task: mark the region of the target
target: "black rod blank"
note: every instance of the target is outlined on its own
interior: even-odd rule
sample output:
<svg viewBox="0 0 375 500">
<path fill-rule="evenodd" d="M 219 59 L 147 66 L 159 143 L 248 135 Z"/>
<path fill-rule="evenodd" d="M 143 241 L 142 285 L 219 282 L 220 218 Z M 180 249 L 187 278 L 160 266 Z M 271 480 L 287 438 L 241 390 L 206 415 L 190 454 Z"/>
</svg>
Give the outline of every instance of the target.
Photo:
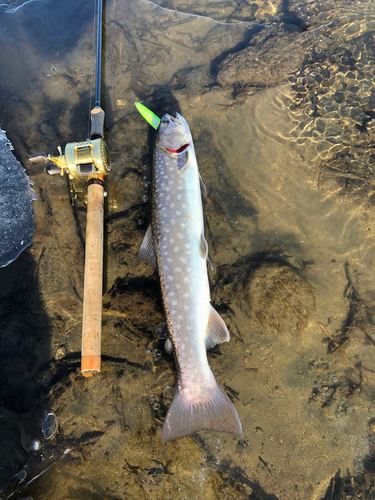
<svg viewBox="0 0 375 500">
<path fill-rule="evenodd" d="M 101 84 L 101 75 L 102 41 L 102 18 L 103 2 L 102 0 L 98 0 L 97 26 L 97 45 L 96 68 L 96 79 L 95 102 L 95 106 L 100 108 Z"/>
</svg>

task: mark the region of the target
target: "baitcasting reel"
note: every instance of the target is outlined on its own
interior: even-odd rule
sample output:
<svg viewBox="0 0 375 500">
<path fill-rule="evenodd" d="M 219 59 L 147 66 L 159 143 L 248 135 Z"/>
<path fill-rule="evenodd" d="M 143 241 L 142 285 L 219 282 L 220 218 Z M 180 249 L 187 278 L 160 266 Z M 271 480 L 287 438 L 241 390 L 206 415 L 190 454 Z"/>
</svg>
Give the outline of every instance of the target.
<svg viewBox="0 0 375 500">
<path fill-rule="evenodd" d="M 102 138 L 101 138 L 74 143 L 68 143 L 65 148 L 65 153 L 63 156 L 61 146 L 58 147 L 59 155 L 55 156 L 45 153 L 29 155 L 26 157 L 30 165 L 41 164 L 46 165 L 46 172 L 51 175 L 59 174 L 62 176 L 67 173 L 70 180 L 70 190 L 73 203 L 77 197 L 77 193 L 82 192 L 84 189 L 77 186 L 74 182 L 89 176 L 106 175 L 110 172 L 111 166 L 108 147 Z"/>
<path fill-rule="evenodd" d="M 29 155 L 27 157 L 29 164 L 46 164 L 46 171 L 51 175 L 68 173 L 70 179 L 80 179 L 87 176 L 99 174 L 106 175 L 109 173 L 111 167 L 110 162 L 109 151 L 107 146 L 103 139 L 100 138 L 76 143 L 68 143 L 65 148 L 65 153 L 63 156 L 61 148 L 58 146 L 59 156 L 48 155 L 44 153 Z"/>
</svg>

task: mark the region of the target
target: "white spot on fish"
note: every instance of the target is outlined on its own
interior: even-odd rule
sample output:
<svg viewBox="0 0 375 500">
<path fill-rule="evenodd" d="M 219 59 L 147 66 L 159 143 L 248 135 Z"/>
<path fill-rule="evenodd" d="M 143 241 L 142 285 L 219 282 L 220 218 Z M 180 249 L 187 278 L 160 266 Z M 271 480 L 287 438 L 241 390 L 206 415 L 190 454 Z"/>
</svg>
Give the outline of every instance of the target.
<svg viewBox="0 0 375 500">
<path fill-rule="evenodd" d="M 180 261 L 184 263 L 186 263 L 186 261 L 185 257 L 180 257 Z"/>
<path fill-rule="evenodd" d="M 167 262 L 172 263 L 173 261 L 173 259 L 169 257 L 167 258 Z"/>
<path fill-rule="evenodd" d="M 189 283 L 189 278 L 188 277 L 184 277 L 183 280 L 183 281 L 187 283 L 188 281 Z"/>
<path fill-rule="evenodd" d="M 173 300 L 171 303 L 172 306 L 178 305 L 176 304 L 178 303 L 177 300 Z"/>
<path fill-rule="evenodd" d="M 179 246 L 176 246 L 173 248 L 174 252 L 178 252 L 180 248 Z"/>
<path fill-rule="evenodd" d="M 182 198 L 181 194 L 178 194 L 177 196 L 177 200 L 181 200 L 181 196 Z"/>
<path fill-rule="evenodd" d="M 187 292 L 185 292 L 183 295 L 184 298 L 187 298 L 191 295 Z"/>
</svg>

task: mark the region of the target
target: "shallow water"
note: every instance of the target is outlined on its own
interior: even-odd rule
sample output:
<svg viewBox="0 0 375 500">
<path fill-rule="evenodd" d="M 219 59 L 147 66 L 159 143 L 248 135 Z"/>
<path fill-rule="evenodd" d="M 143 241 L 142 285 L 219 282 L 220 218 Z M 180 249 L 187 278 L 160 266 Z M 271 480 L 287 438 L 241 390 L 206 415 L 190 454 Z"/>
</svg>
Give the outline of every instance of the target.
<svg viewBox="0 0 375 500">
<path fill-rule="evenodd" d="M 114 164 L 107 180 L 105 266 L 103 329 L 103 370 L 99 376 L 86 380 L 79 375 L 85 227 L 83 192 L 72 207 L 67 181 L 59 176 L 48 176 L 38 166 L 26 167 L 39 201 L 33 203 L 35 228 L 31 247 L 1 273 L 1 373 L 0 481 L 3 498 L 136 499 L 309 499 L 374 498 L 374 295 L 374 109 L 375 9 L 371 1 L 280 2 L 183 2 L 111 1 L 106 2 L 104 76 L 107 140 Z M 210 255 L 215 269 L 210 274 L 212 301 L 230 328 L 231 340 L 208 353 L 212 371 L 233 401 L 243 425 L 243 437 L 207 432 L 161 446 L 161 428 L 175 382 L 176 368 L 155 332 L 163 317 L 157 280 L 150 266 L 136 261 L 137 250 L 148 225 L 151 153 L 154 134 L 133 108 L 138 99 L 159 115 L 178 110 L 190 123 L 201 173 L 209 192 L 204 202 Z M 2 48 L 0 121 L 23 164 L 26 153 L 55 152 L 57 146 L 87 138 L 89 109 L 93 106 L 93 32 L 94 6 L 84 2 L 35 2 L 13 3 L 0 14 Z M 41 424 L 48 412 L 54 412 L 59 422 L 58 432 L 49 440 L 44 439 Z M 33 452 L 33 440 L 40 440 L 41 448 Z"/>
</svg>

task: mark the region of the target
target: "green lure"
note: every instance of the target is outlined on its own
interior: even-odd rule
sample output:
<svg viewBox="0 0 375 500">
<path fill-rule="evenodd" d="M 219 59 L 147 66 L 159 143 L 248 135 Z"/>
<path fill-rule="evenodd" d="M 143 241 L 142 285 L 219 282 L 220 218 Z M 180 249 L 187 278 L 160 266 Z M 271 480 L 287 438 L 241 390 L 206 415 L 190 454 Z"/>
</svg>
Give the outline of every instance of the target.
<svg viewBox="0 0 375 500">
<path fill-rule="evenodd" d="M 154 113 L 141 103 L 140 102 L 136 102 L 134 103 L 137 109 L 144 119 L 156 130 L 158 127 L 160 123 L 161 119 L 154 114 Z"/>
</svg>

